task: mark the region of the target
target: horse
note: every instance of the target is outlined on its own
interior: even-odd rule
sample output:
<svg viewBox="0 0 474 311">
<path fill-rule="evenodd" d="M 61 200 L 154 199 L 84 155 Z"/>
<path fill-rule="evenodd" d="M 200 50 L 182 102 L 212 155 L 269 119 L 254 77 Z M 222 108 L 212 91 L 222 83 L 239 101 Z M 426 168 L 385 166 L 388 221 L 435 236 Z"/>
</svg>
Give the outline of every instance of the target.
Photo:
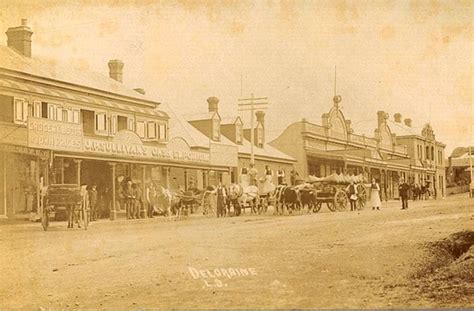
<svg viewBox="0 0 474 311">
<path fill-rule="evenodd" d="M 203 191 L 196 188 L 192 188 L 194 189 L 189 189 L 188 191 L 184 191 L 176 195 L 179 197 L 179 204 L 182 210 L 183 208 L 187 215 L 188 214 L 190 210 L 192 215 L 194 212 L 195 207 L 199 205 L 202 200 Z"/>
<path fill-rule="evenodd" d="M 176 215 L 176 220 L 180 219 L 181 213 L 180 200 L 176 194 L 170 190 L 165 188 L 161 186 L 157 186 L 157 191 L 156 202 L 162 206 L 164 216 L 165 216 L 166 220 L 170 220 L 173 213 Z"/>
<path fill-rule="evenodd" d="M 427 182 L 426 185 L 422 185 L 420 189 L 420 197 L 422 197 L 424 199 L 430 198 L 431 197 L 430 182 Z"/>
</svg>

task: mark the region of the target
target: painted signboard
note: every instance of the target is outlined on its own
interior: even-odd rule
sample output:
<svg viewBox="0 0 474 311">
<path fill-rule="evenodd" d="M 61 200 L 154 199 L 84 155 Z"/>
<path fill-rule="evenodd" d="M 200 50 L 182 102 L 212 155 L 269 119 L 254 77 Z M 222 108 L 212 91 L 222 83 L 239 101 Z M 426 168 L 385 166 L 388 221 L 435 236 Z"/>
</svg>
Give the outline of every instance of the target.
<svg viewBox="0 0 474 311">
<path fill-rule="evenodd" d="M 83 143 L 85 152 L 97 153 L 116 156 L 138 158 L 146 158 L 152 160 L 164 160 L 186 162 L 209 163 L 209 154 L 204 152 L 192 151 L 185 141 L 179 138 L 175 138 L 169 142 L 167 147 L 144 145 L 138 136 L 134 132 L 126 130 L 122 130 L 115 136 L 113 140 L 102 140 L 89 138 L 85 137 Z M 177 139 L 180 141 L 175 141 Z"/>
<path fill-rule="evenodd" d="M 82 126 L 78 124 L 62 122 L 41 118 L 28 117 L 27 127 L 28 129 L 28 146 L 32 148 L 36 148 L 63 151 L 74 151 L 81 152 L 83 149 L 83 135 Z"/>
</svg>

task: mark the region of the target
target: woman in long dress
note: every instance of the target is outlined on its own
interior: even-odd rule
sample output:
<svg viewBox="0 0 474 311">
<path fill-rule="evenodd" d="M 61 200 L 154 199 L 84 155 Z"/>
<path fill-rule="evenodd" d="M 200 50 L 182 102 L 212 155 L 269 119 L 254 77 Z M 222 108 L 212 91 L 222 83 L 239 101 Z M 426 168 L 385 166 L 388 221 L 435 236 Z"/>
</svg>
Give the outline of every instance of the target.
<svg viewBox="0 0 474 311">
<path fill-rule="evenodd" d="M 371 190 L 370 203 L 372 207 L 373 210 L 378 209 L 376 210 L 380 210 L 381 205 L 380 194 L 380 187 L 378 183 L 376 183 L 376 181 L 373 177 L 371 185 Z"/>
<path fill-rule="evenodd" d="M 266 166 L 265 169 L 265 173 L 263 189 L 263 194 L 265 195 L 274 191 L 275 190 L 275 186 L 273 183 L 273 171 L 268 168 L 270 167 Z"/>
</svg>

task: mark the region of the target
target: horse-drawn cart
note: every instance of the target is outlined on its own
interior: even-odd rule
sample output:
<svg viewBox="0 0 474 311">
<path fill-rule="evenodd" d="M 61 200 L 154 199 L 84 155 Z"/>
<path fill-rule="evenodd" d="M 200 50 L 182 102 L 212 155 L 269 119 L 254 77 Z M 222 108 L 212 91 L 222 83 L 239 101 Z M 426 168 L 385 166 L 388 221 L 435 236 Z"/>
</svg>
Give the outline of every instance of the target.
<svg viewBox="0 0 474 311">
<path fill-rule="evenodd" d="M 329 176 L 320 178 L 311 176 L 310 175 L 309 182 L 312 183 L 315 191 L 315 202 L 314 211 L 317 213 L 325 202 L 329 210 L 333 212 L 346 210 L 349 200 L 350 195 L 347 191 L 348 185 L 353 182 L 357 190 L 357 197 L 356 206 L 359 210 L 364 208 L 367 200 L 367 190 L 364 183 L 364 179 L 362 175 L 352 175 L 334 174 Z"/>
<path fill-rule="evenodd" d="M 41 215 L 41 220 L 43 228 L 46 231 L 49 225 L 49 219 L 51 214 L 57 212 L 62 209 L 66 210 L 68 222 L 68 228 L 72 228 L 75 221 L 79 227 L 83 226 L 85 230 L 87 230 L 88 224 L 88 212 L 87 191 L 76 184 L 53 184 L 48 187 L 45 197 L 43 201 L 44 202 Z"/>
</svg>

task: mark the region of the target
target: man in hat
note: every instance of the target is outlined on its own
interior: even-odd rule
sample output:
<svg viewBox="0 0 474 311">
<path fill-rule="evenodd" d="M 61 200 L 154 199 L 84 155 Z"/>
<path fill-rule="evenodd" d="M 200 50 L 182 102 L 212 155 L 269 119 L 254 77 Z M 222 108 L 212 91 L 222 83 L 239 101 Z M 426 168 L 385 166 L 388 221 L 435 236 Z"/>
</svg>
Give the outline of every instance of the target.
<svg viewBox="0 0 474 311">
<path fill-rule="evenodd" d="M 89 200 L 90 210 L 90 221 L 96 221 L 97 217 L 97 213 L 98 213 L 97 209 L 98 193 L 96 189 L 97 187 L 94 183 L 88 191 Z"/>
<path fill-rule="evenodd" d="M 408 198 L 410 187 L 405 181 L 404 178 L 401 178 L 399 188 L 399 195 L 401 199 L 402 203 L 402 208 L 400 209 L 408 209 Z"/>
<path fill-rule="evenodd" d="M 132 211 L 134 207 L 135 198 L 134 194 L 134 190 L 132 187 L 132 181 L 127 181 L 127 183 L 124 190 L 124 194 L 126 210 L 126 217 L 127 219 L 131 219 L 132 217 Z"/>
<path fill-rule="evenodd" d="M 258 171 L 255 167 L 255 165 L 254 163 L 250 163 L 250 168 L 248 172 L 249 180 L 249 184 L 252 185 L 256 185 L 257 183 L 257 179 Z"/>
</svg>

